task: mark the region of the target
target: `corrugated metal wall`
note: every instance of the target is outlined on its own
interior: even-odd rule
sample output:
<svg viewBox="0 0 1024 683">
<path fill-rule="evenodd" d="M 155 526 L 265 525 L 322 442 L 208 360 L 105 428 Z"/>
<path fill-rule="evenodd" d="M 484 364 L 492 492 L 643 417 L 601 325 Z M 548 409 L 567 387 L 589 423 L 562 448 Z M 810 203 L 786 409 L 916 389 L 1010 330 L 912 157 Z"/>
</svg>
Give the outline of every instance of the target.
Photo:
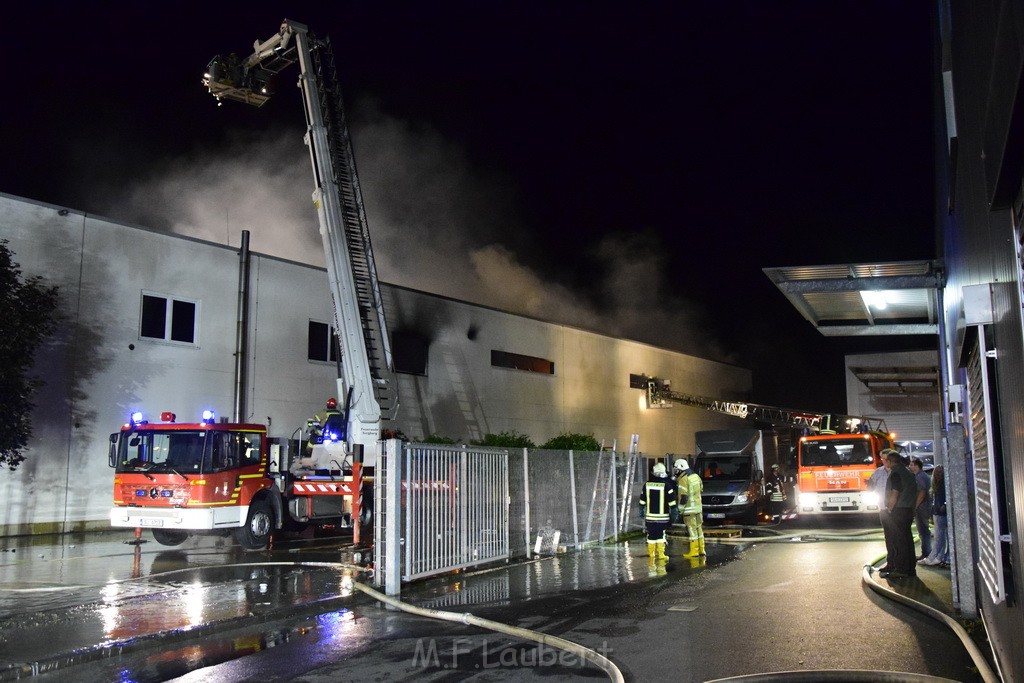
<svg viewBox="0 0 1024 683">
<path fill-rule="evenodd" d="M 957 135 L 949 146 L 945 135 L 939 135 L 939 219 L 947 276 L 944 298 L 951 384 L 965 384 L 965 336 L 963 287 L 971 285 L 992 284 L 992 323 L 987 326 L 995 353 L 993 387 L 994 410 L 987 427 L 994 439 L 993 463 L 1003 480 L 1004 530 L 1010 537 L 1010 600 L 996 605 L 989 590 L 978 588 L 979 604 L 1004 680 L 1024 680 L 1024 665 L 1019 654 L 1024 648 L 1024 611 L 1021 607 L 1024 582 L 1024 552 L 1018 520 L 1024 519 L 1024 354 L 1022 339 L 1020 273 L 1017 257 L 1018 236 L 1014 229 L 1011 206 L 1020 193 L 1022 153 L 1016 142 L 1024 130 L 1021 75 L 1024 64 L 1024 10 L 1019 2 L 1001 1 L 947 0 L 941 3 L 942 70 L 951 71 L 955 104 L 955 123 L 946 120 L 946 130 Z M 949 472 L 949 486 L 963 486 L 969 483 L 963 472 Z M 973 519 L 974 539 L 956 539 L 957 543 L 971 542 L 977 549 L 977 519 Z"/>
</svg>

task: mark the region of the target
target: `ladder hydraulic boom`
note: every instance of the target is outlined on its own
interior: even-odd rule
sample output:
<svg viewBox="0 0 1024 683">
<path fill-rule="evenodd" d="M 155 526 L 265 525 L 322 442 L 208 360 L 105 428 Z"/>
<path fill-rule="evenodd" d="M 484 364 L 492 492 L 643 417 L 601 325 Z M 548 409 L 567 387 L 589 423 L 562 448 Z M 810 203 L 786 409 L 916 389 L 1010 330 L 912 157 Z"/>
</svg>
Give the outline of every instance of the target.
<svg viewBox="0 0 1024 683">
<path fill-rule="evenodd" d="M 673 391 L 669 381 L 640 374 L 638 383 L 647 393 L 647 407 L 652 408 L 665 408 L 675 404 L 698 408 L 773 425 L 804 428 L 813 433 L 851 433 L 871 431 L 887 432 L 884 420 L 880 418 L 842 415 L 768 406 L 752 403 L 716 399 Z"/>
<path fill-rule="evenodd" d="M 349 445 L 375 445 L 380 438 L 381 418 L 392 419 L 398 405 L 385 317 L 354 158 L 330 43 L 310 36 L 306 25 L 285 19 L 276 35 L 264 41 L 255 41 L 252 54 L 243 59 L 235 56 L 213 58 L 202 82 L 219 102 L 226 99 L 262 107 L 272 94 L 274 77 L 291 64 L 299 63 L 299 85 L 303 94 L 307 128 L 305 136 L 313 169 L 314 187 L 312 198 L 318 216 L 334 309 L 335 327 L 341 347 L 341 376 L 338 381 L 338 397 L 351 397 L 345 411 L 349 418 L 344 439 Z"/>
</svg>

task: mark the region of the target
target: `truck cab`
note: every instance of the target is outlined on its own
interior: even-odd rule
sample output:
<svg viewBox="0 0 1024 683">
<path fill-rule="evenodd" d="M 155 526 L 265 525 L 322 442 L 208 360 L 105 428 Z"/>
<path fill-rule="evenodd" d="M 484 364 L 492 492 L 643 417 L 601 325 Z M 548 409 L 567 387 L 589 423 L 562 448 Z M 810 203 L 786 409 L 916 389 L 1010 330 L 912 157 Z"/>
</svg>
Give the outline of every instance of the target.
<svg viewBox="0 0 1024 683">
<path fill-rule="evenodd" d="M 768 517 L 769 500 L 765 490 L 765 466 L 767 449 L 769 463 L 778 462 L 776 441 L 773 430 L 749 429 L 698 431 L 695 436 L 698 454 L 692 465 L 693 469 L 703 481 L 702 505 L 704 521 L 709 524 L 736 523 L 753 525 Z"/>
<path fill-rule="evenodd" d="M 211 412 L 197 423 L 178 423 L 172 413 L 164 412 L 159 423 L 151 423 L 138 412 L 120 431 L 110 435 L 108 464 L 115 469 L 113 504 L 110 510 L 111 526 L 125 528 L 149 528 L 158 542 L 165 545 L 178 545 L 195 533 L 233 532 L 241 544 L 248 548 L 262 548 L 282 518 L 280 493 L 268 469 L 268 439 L 264 425 L 217 422 Z"/>
</svg>

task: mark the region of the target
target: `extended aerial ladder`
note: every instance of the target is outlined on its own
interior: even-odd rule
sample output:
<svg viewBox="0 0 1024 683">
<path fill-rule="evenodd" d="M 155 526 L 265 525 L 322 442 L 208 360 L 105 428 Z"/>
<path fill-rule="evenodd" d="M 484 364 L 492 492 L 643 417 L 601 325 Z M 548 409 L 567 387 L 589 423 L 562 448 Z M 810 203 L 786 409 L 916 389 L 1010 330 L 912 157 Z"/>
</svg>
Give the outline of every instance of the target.
<svg viewBox="0 0 1024 683">
<path fill-rule="evenodd" d="M 632 375 L 631 386 L 645 390 L 647 395 L 647 407 L 657 409 L 679 405 L 707 410 L 776 426 L 787 426 L 805 429 L 809 433 L 853 433 L 874 431 L 886 432 L 884 419 L 874 417 L 852 416 L 776 407 L 746 402 L 718 399 L 674 391 L 669 380 L 643 375 Z"/>
<path fill-rule="evenodd" d="M 313 202 L 317 210 L 334 309 L 335 326 L 341 351 L 341 376 L 338 380 L 338 397 L 344 401 L 346 429 L 341 441 L 347 446 L 344 456 L 373 465 L 381 430 L 381 419 L 393 419 L 398 403 L 387 328 L 356 167 L 330 42 L 311 37 L 305 25 L 285 19 L 274 37 L 253 44 L 253 53 L 244 59 L 214 57 L 202 81 L 219 103 L 225 99 L 262 107 L 273 93 L 275 77 L 292 64 L 298 62 L 307 127 L 304 140 L 309 149 L 314 179 Z"/>
</svg>

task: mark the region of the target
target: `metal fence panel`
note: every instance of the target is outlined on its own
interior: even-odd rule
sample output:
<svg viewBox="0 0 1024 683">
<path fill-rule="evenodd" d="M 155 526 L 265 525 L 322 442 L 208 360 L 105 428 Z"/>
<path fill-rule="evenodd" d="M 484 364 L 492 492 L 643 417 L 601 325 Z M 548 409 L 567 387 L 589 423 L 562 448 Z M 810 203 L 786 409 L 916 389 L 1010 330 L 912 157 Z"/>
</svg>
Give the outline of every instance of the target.
<svg viewBox="0 0 1024 683">
<path fill-rule="evenodd" d="M 381 492 L 387 473 L 380 471 L 375 489 L 377 568 L 386 572 L 387 548 L 392 548 L 393 574 L 407 581 L 498 560 L 548 554 L 614 539 L 625 532 L 643 528 L 634 506 L 644 477 L 639 472 L 628 478 L 631 456 L 610 451 L 588 452 L 530 449 L 512 450 L 472 447 L 417 444 L 404 444 L 394 459 L 400 461 L 401 503 L 390 516 L 386 511 L 387 494 Z M 394 538 L 384 539 L 388 530 Z"/>
<path fill-rule="evenodd" d="M 417 444 L 406 444 L 403 461 L 403 501 L 404 561 L 403 580 L 407 581 L 497 560 L 507 559 L 509 555 L 508 518 L 508 450 Z"/>
<path fill-rule="evenodd" d="M 627 461 L 624 455 L 609 451 L 591 452 L 579 451 L 530 449 L 513 455 L 510 460 L 510 551 L 513 557 L 530 557 L 538 553 L 545 555 L 563 548 L 576 548 L 614 538 L 624 530 L 619 527 L 619 512 Z"/>
</svg>

